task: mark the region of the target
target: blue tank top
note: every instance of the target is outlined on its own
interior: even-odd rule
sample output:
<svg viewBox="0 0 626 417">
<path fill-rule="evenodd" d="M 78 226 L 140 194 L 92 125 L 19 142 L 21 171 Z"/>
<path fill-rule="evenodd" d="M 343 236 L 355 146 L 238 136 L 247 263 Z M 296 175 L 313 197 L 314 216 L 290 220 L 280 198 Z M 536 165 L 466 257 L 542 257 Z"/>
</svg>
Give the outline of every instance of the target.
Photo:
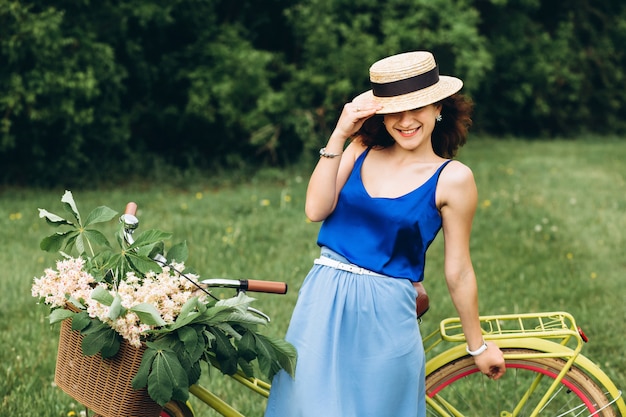
<svg viewBox="0 0 626 417">
<path fill-rule="evenodd" d="M 364 186 L 361 175 L 361 166 L 370 149 L 366 149 L 358 158 L 346 183 L 340 192 L 335 210 L 331 214 L 322 224 L 318 237 L 318 245 L 327 247 L 342 255 L 355 265 L 392 277 L 420 281 L 424 280 L 424 272 L 426 251 L 441 228 L 442 222 L 436 203 L 435 196 L 438 179 L 442 170 L 451 160 L 445 161 L 426 182 L 411 192 L 396 198 L 371 198 Z"/>
</svg>

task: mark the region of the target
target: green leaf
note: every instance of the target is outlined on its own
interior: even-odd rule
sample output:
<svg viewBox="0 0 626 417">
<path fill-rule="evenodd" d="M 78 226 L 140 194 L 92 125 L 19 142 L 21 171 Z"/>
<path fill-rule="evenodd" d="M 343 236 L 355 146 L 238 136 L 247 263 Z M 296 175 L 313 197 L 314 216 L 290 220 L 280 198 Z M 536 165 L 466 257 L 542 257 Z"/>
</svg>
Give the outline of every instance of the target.
<svg viewBox="0 0 626 417">
<path fill-rule="evenodd" d="M 84 356 L 91 356 L 101 352 L 103 358 L 113 357 L 119 351 L 120 345 L 120 336 L 111 328 L 107 325 L 101 322 L 97 324 L 90 326 L 87 330 L 83 332 L 84 336 L 81 345 Z"/>
<path fill-rule="evenodd" d="M 216 305 L 222 306 L 237 307 L 241 307 L 241 309 L 245 311 L 247 308 L 255 299 L 249 296 L 245 292 L 240 292 L 237 296 L 221 300 Z"/>
<path fill-rule="evenodd" d="M 80 235 L 80 231 L 76 230 L 71 232 L 68 234 L 67 241 L 65 245 L 65 250 L 70 251 L 75 247 L 76 240 Z"/>
<path fill-rule="evenodd" d="M 156 243 L 153 243 L 133 248 L 131 252 L 138 256 L 149 259 L 153 259 L 157 254 L 162 254 L 162 249 L 163 245 L 161 241 Z"/>
<path fill-rule="evenodd" d="M 82 225 L 80 215 L 73 197 L 71 191 L 66 190 L 64 194 L 61 199 L 61 202 L 63 202 L 67 211 L 74 216 L 77 221 L 79 225 Z"/>
<path fill-rule="evenodd" d="M 107 250 L 103 250 L 97 254 L 92 258 L 88 258 L 85 264 L 84 269 L 93 276 L 96 282 L 100 282 L 105 281 L 107 275 L 111 273 L 105 266 L 111 256 L 111 252 Z"/>
<path fill-rule="evenodd" d="M 85 329 L 86 327 L 90 325 L 92 320 L 87 312 L 83 311 L 74 315 L 72 319 L 72 324 L 71 329 L 77 331 L 81 331 Z"/>
<path fill-rule="evenodd" d="M 250 362 L 241 357 L 240 357 L 238 361 L 239 368 L 242 370 L 246 377 L 254 377 L 254 368 Z"/>
<path fill-rule="evenodd" d="M 39 218 L 45 218 L 46 222 L 53 227 L 57 227 L 63 225 L 68 225 L 73 226 L 73 224 L 65 219 L 55 214 L 51 213 L 44 209 L 39 209 Z"/>
<path fill-rule="evenodd" d="M 274 347 L 278 356 L 278 361 L 281 367 L 289 374 L 293 377 L 295 373 L 297 361 L 297 351 L 295 347 L 290 343 L 283 339 L 277 338 L 271 338 L 266 336 L 260 335 L 267 339 Z M 269 379 L 273 378 L 274 374 L 268 375 Z"/>
<path fill-rule="evenodd" d="M 272 379 L 275 374 L 282 368 L 291 375 L 294 376 L 295 370 L 297 353 L 294 346 L 282 339 L 270 338 L 259 333 L 255 334 L 256 344 L 256 348 L 260 370 L 265 374 L 268 379 Z"/>
<path fill-rule="evenodd" d="M 110 259 L 113 253 L 109 250 L 103 250 L 97 254 L 92 258 L 90 258 L 88 262 L 92 263 L 94 267 L 98 267 L 99 268 L 104 266 Z"/>
<path fill-rule="evenodd" d="M 151 304 L 146 303 L 142 303 L 132 307 L 130 310 L 131 311 L 137 314 L 141 322 L 145 324 L 157 326 L 165 326 L 167 323 L 163 320 L 155 306 Z"/>
<path fill-rule="evenodd" d="M 233 309 L 229 307 L 217 304 L 213 306 L 206 309 L 200 318 L 196 319 L 195 322 L 204 324 L 208 326 L 212 326 L 218 323 L 222 322 L 227 321 L 227 318 L 233 314 Z"/>
<path fill-rule="evenodd" d="M 113 270 L 116 275 L 120 272 L 120 269 L 124 269 L 124 265 L 126 264 L 126 258 L 119 253 L 114 253 L 106 259 L 104 264 L 103 264 L 102 268 L 106 270 L 107 269 Z"/>
<path fill-rule="evenodd" d="M 235 330 L 231 324 L 226 322 L 222 322 L 224 323 L 216 323 L 214 326 L 219 329 L 227 335 L 237 340 L 241 338 L 241 334 Z"/>
<path fill-rule="evenodd" d="M 111 358 L 115 356 L 119 351 L 121 344 L 121 336 L 114 331 L 111 331 L 107 336 L 108 343 L 104 344 L 100 351 L 102 358 Z"/>
<path fill-rule="evenodd" d="M 86 308 L 80 301 L 75 298 L 71 296 L 68 297 L 68 302 L 72 305 L 78 309 L 83 310 L 87 309 Z"/>
<path fill-rule="evenodd" d="M 110 319 L 113 321 L 115 320 L 126 312 L 126 310 L 122 305 L 122 299 L 118 292 L 116 293 L 112 302 L 110 306 L 108 317 Z"/>
<path fill-rule="evenodd" d="M 197 348 L 198 344 L 198 335 L 196 331 L 191 326 L 187 326 L 181 328 L 177 330 L 177 334 L 179 339 L 183 344 L 187 352 L 195 352 Z"/>
<path fill-rule="evenodd" d="M 215 353 L 220 366 L 220 370 L 225 374 L 231 375 L 235 373 L 237 369 L 237 351 L 231 343 L 229 339 L 221 330 L 211 327 L 208 330 L 216 337 L 212 349 Z"/>
<path fill-rule="evenodd" d="M 148 378 L 148 393 L 155 402 L 162 406 L 168 402 L 176 395 L 176 398 L 184 401 L 188 395 L 188 377 L 185 371 L 174 352 L 166 350 L 158 350 L 152 363 L 152 368 Z"/>
<path fill-rule="evenodd" d="M 117 214 L 117 212 L 108 207 L 104 206 L 99 206 L 90 212 L 86 220 L 84 225 L 85 227 L 89 225 L 94 224 L 101 223 L 109 221 L 114 218 Z"/>
<path fill-rule="evenodd" d="M 274 352 L 272 345 L 268 343 L 257 334 L 255 338 L 255 346 L 257 354 L 257 358 L 261 372 L 265 375 L 273 374 L 278 359 Z"/>
<path fill-rule="evenodd" d="M 237 348 L 240 356 L 249 362 L 257 358 L 256 347 L 256 343 L 254 335 L 250 332 L 245 332 L 237 344 Z"/>
<path fill-rule="evenodd" d="M 205 305 L 200 302 L 198 297 L 193 297 L 188 300 L 185 303 L 182 307 L 178 317 L 176 321 L 184 319 L 190 315 L 195 315 L 202 312 L 206 310 Z"/>
<path fill-rule="evenodd" d="M 65 239 L 73 235 L 75 235 L 78 233 L 75 231 L 66 231 L 68 232 L 60 233 L 58 232 L 52 235 L 45 237 L 40 243 L 40 248 L 45 251 L 50 252 L 57 252 L 63 247 L 63 243 Z"/>
<path fill-rule="evenodd" d="M 76 314 L 69 310 L 62 308 L 58 308 L 52 311 L 51 310 L 50 319 L 50 324 L 55 324 L 73 316 Z"/>
<path fill-rule="evenodd" d="M 113 276 L 115 282 L 119 282 L 131 269 L 126 257 L 119 253 L 115 253 L 111 255 L 103 266 L 103 270 L 110 270 L 110 272 Z"/>
<path fill-rule="evenodd" d="M 114 298 L 108 290 L 101 286 L 97 286 L 91 293 L 91 298 L 107 306 L 111 306 L 113 302 Z"/>
<path fill-rule="evenodd" d="M 150 343 L 148 343 L 148 348 L 144 352 L 140 365 L 136 374 L 133 378 L 131 382 L 133 389 L 138 390 L 145 387 L 148 382 L 148 378 L 150 371 L 152 367 L 153 361 L 158 351 L 154 348 L 150 347 Z"/>
<path fill-rule="evenodd" d="M 195 361 L 191 367 L 187 369 L 188 381 L 189 386 L 196 383 L 199 379 L 201 375 L 202 370 L 201 368 L 200 361 Z"/>
<path fill-rule="evenodd" d="M 76 249 L 80 255 L 82 255 L 86 253 L 85 246 L 85 241 L 83 233 L 78 233 L 76 237 L 74 242 Z"/>
<path fill-rule="evenodd" d="M 239 308 L 224 306 L 226 305 L 218 305 L 222 300 L 214 306 L 209 308 L 203 315 L 202 319 L 195 320 L 198 322 L 211 326 L 215 326 L 225 322 L 235 323 L 245 325 L 264 325 L 267 323 L 266 319 L 257 316 Z"/>
<path fill-rule="evenodd" d="M 125 252 L 126 258 L 130 265 L 137 271 L 144 275 L 151 271 L 157 272 L 158 273 L 162 271 L 161 266 L 153 260 L 146 257 L 139 256 L 132 252 Z"/>
<path fill-rule="evenodd" d="M 168 325 L 161 329 L 152 330 L 151 334 L 166 334 L 189 325 L 202 322 L 203 318 L 203 313 L 208 309 L 205 305 L 199 301 L 197 297 L 192 297 L 184 304 L 179 314 L 174 323 Z"/>
<path fill-rule="evenodd" d="M 206 342 L 203 331 L 204 327 L 202 326 L 193 326 L 196 331 L 196 335 L 197 343 L 195 351 L 188 350 L 189 356 L 190 361 L 194 362 L 198 362 L 202 357 L 205 352 L 206 346 Z"/>
<path fill-rule="evenodd" d="M 186 346 L 182 341 L 178 340 L 172 344 L 172 349 L 175 353 L 182 366 L 186 371 L 189 378 L 188 384 L 191 384 L 195 382 L 200 375 L 196 375 L 196 371 L 200 372 L 200 369 L 195 366 L 200 364 L 199 363 L 204 351 L 204 338 L 197 332 L 191 328 L 184 328 L 192 331 L 195 342 L 190 346 Z M 189 347 L 196 350 L 190 352 Z"/>
<path fill-rule="evenodd" d="M 134 243 L 128 248 L 131 249 L 154 244 L 163 240 L 171 238 L 172 234 L 153 229 L 142 232 L 136 239 Z"/>
<path fill-rule="evenodd" d="M 95 243 L 101 246 L 105 246 L 110 248 L 111 246 L 108 240 L 104 234 L 97 230 L 91 229 L 85 229 L 82 234 L 84 238 L 91 242 Z"/>
<path fill-rule="evenodd" d="M 181 343 L 175 335 L 168 334 L 163 337 L 156 339 L 151 342 L 147 342 L 147 345 L 151 346 L 158 350 L 168 350 L 173 351 L 177 345 L 180 345 Z"/>
<path fill-rule="evenodd" d="M 165 251 L 165 247 L 164 242 L 161 241 L 142 248 L 138 248 L 138 254 L 145 256 L 151 259 L 155 259 L 159 255 L 163 255 Z"/>
<path fill-rule="evenodd" d="M 167 373 L 166 369 L 162 366 L 156 366 L 163 361 L 156 359 L 160 357 L 160 351 L 156 356 L 153 362 L 151 371 L 148 377 L 148 393 L 153 400 L 162 406 L 171 400 L 172 396 L 173 396 L 174 384 Z"/>
<path fill-rule="evenodd" d="M 189 253 L 186 241 L 183 241 L 173 246 L 168 252 L 166 257 L 170 263 L 175 261 L 180 262 L 184 262 L 187 260 Z"/>
</svg>

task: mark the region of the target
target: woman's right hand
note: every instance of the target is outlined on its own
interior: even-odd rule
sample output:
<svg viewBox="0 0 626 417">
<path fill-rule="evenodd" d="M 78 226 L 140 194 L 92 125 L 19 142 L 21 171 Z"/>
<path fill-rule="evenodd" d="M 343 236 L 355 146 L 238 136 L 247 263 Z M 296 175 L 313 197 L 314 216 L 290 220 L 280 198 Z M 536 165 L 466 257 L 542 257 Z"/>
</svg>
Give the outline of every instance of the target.
<svg viewBox="0 0 626 417">
<path fill-rule="evenodd" d="M 336 126 L 327 143 L 325 153 L 336 155 L 332 157 L 321 158 L 310 178 L 305 203 L 305 213 L 310 220 L 315 222 L 324 220 L 335 208 L 339 192 L 345 183 L 352 169 L 356 157 L 354 141 L 344 149 L 346 141 L 359 130 L 365 121 L 383 107 L 373 102 L 356 103 L 352 102 L 345 104 Z"/>
</svg>

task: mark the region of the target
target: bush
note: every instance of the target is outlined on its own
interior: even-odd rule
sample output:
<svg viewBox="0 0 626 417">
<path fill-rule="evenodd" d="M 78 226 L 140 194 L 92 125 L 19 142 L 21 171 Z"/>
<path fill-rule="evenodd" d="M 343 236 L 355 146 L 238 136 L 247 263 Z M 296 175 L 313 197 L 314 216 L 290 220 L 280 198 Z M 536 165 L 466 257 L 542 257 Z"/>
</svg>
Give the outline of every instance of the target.
<svg viewBox="0 0 626 417">
<path fill-rule="evenodd" d="M 481 31 L 489 40 L 488 51 L 493 56 L 494 66 L 477 92 L 476 100 L 479 104 L 476 124 L 491 133 L 532 136 L 574 135 L 586 131 L 605 134 L 626 132 L 626 91 L 614 87 L 624 83 L 626 59 L 622 51 L 626 36 L 626 4 L 622 2 L 591 2 L 580 0 L 563 2 L 531 0 L 510 1 L 506 0 L 476 1 L 482 17 Z"/>
<path fill-rule="evenodd" d="M 114 181 L 133 172 L 159 171 L 163 168 L 212 170 L 266 165 L 283 166 L 298 160 L 311 161 L 333 128 L 342 105 L 369 87 L 368 67 L 383 56 L 422 48 L 434 52 L 442 73 L 462 77 L 465 91 L 476 100 L 475 130 L 498 135 L 550 136 L 573 135 L 588 131 L 605 134 L 626 132 L 626 91 L 615 87 L 624 82 L 626 63 L 620 46 L 626 42 L 626 3 L 608 2 L 529 0 L 272 0 L 259 7 L 258 0 L 149 0 L 113 2 L 61 0 L 20 2 L 16 0 L 0 0 L 0 59 L 7 64 L 0 66 L 0 135 L 1 182 L 75 186 L 97 179 Z"/>
<path fill-rule="evenodd" d="M 112 47 L 98 40 L 98 34 L 79 26 L 66 28 L 64 11 L 51 7 L 41 7 L 3 0 L 0 4 L 0 43 L 4 65 L 0 71 L 0 82 L 6 89 L 0 97 L 0 108 L 2 112 L 2 139 L 0 143 L 0 162 L 4 181 L 42 183 L 60 177 L 83 175 L 95 170 L 94 162 L 99 159 L 115 158 L 126 151 L 125 144 L 130 135 L 121 113 L 120 102 L 125 70 L 116 64 Z"/>
</svg>

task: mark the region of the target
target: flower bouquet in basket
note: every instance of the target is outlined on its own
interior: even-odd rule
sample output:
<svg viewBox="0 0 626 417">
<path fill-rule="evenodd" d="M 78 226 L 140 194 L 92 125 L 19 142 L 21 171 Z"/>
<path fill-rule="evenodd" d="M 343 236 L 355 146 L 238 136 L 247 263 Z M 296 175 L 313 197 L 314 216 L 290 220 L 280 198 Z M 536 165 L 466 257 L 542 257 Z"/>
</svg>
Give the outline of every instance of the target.
<svg viewBox="0 0 626 417">
<path fill-rule="evenodd" d="M 106 206 L 96 207 L 85 219 L 80 214 L 71 192 L 66 191 L 61 200 L 68 219 L 39 208 L 40 215 L 49 225 L 65 229 L 43 239 L 40 245 L 42 250 L 62 253 L 54 268 L 46 269 L 43 276 L 34 280 L 32 293 L 51 308 L 50 323 L 63 322 L 62 329 L 78 338 L 82 358 L 64 359 L 65 367 L 76 372 L 72 378 L 95 378 L 93 373 L 87 374 L 78 368 L 83 358 L 96 357 L 106 371 L 110 373 L 110 362 L 130 354 L 138 357 L 133 369 L 126 369 L 129 365 L 120 365 L 122 373 L 131 373 L 128 383 L 133 391 L 144 391 L 159 408 L 171 400 L 185 401 L 188 397 L 188 387 L 199 380 L 202 362 L 213 364 L 226 374 L 242 371 L 248 376 L 253 376 L 256 368 L 269 380 L 282 368 L 294 375 L 296 352 L 292 345 L 283 340 L 263 335 L 256 330 L 268 320 L 252 313 L 248 308 L 253 299 L 242 293 L 230 299 L 218 300 L 198 289 L 198 276 L 188 271 L 184 263 L 189 253 L 185 242 L 172 246 L 164 255 L 164 241 L 172 235 L 155 229 L 146 231 L 137 236 L 132 244 L 125 241 L 122 229 L 115 237 L 119 249 L 115 250 L 105 235 L 92 226 L 113 220 L 117 213 Z M 95 386 L 94 391 L 101 392 L 120 378 L 108 375 L 99 381 L 74 381 L 73 387 Z M 67 355 L 68 346 L 60 344 L 55 380 L 59 378 L 61 357 Z M 120 401 L 105 394 L 103 401 L 116 405 Z M 87 398 L 74 398 L 96 411 Z M 72 388 L 60 386 L 72 396 Z M 123 415 L 129 411 L 116 411 L 113 415 Z M 153 259 L 167 259 L 161 265 Z"/>
</svg>

